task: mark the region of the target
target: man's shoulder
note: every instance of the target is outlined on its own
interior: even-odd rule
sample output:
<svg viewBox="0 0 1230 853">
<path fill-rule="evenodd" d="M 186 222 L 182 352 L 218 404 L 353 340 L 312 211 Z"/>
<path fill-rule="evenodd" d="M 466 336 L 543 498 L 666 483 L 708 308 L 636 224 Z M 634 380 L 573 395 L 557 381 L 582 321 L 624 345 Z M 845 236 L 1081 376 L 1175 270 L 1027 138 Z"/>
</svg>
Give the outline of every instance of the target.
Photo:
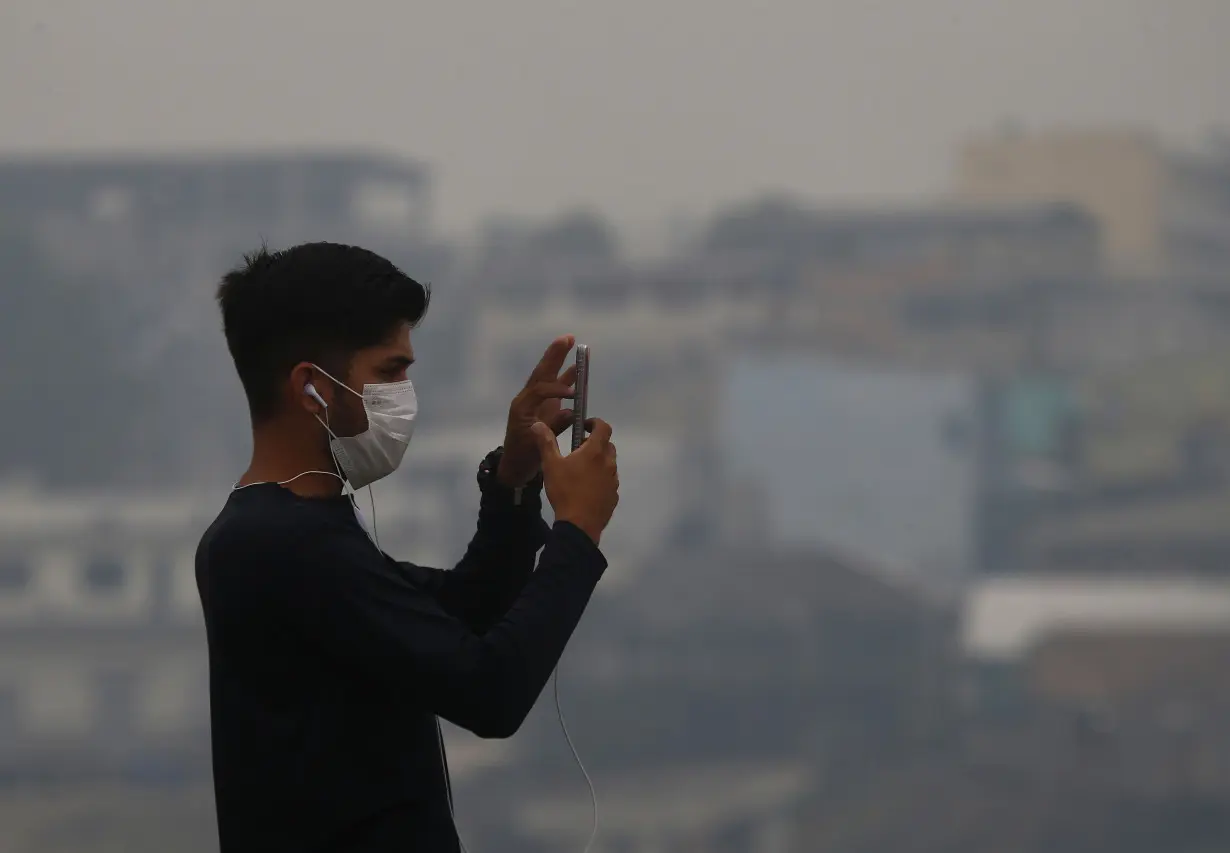
<svg viewBox="0 0 1230 853">
<path fill-rule="evenodd" d="M 296 554 L 309 552 L 323 541 L 345 532 L 343 518 L 334 504 L 299 498 L 277 486 L 262 484 L 232 493 L 218 515 L 202 535 L 197 550 L 197 572 L 219 562 L 231 563 L 255 558 L 266 561 L 292 557 Z"/>
<path fill-rule="evenodd" d="M 216 541 L 226 542 L 247 538 L 265 539 L 281 537 L 294 528 L 313 518 L 313 508 L 307 504 L 273 492 L 263 483 L 246 490 L 240 489 L 232 492 L 216 517 L 202 537 L 202 543 Z"/>
<path fill-rule="evenodd" d="M 260 486 L 232 493 L 222 509 L 202 535 L 195 554 L 196 583 L 207 623 L 214 626 L 215 640 L 229 631 L 246 631 L 259 624 L 284 625 L 313 610 L 336 590 L 340 568 L 354 562 L 346 543 L 349 537 L 341 504 L 301 499 L 277 486 Z"/>
</svg>

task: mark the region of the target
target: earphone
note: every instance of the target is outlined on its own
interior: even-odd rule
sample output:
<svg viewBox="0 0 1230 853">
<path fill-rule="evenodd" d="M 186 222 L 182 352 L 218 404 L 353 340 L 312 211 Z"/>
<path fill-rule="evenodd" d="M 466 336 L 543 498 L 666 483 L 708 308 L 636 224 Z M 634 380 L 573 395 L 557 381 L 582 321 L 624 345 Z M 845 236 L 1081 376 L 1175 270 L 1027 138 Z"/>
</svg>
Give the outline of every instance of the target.
<svg viewBox="0 0 1230 853">
<path fill-rule="evenodd" d="M 320 404 L 323 408 L 327 409 L 328 405 L 315 388 L 313 384 L 309 382 L 304 387 L 304 393 L 311 398 Z"/>
</svg>

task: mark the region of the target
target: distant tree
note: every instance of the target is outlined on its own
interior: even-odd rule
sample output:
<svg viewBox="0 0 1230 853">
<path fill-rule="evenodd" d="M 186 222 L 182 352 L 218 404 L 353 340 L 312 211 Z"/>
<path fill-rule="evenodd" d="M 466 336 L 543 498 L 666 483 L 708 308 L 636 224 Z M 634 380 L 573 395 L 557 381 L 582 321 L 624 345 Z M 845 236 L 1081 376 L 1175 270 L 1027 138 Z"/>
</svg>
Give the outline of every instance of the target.
<svg viewBox="0 0 1230 853">
<path fill-rule="evenodd" d="M 617 259 L 620 253 L 619 239 L 615 228 L 603 217 L 593 211 L 577 210 L 566 214 L 542 227 L 530 235 L 529 242 L 534 249 L 545 254 L 582 256 L 596 260 L 611 261 Z"/>
<path fill-rule="evenodd" d="M 714 217 L 705 233 L 703 243 L 709 250 L 737 250 L 794 251 L 807 246 L 815 232 L 815 215 L 798 202 L 785 196 L 769 196 L 756 201 L 740 204 L 721 211 Z"/>
</svg>

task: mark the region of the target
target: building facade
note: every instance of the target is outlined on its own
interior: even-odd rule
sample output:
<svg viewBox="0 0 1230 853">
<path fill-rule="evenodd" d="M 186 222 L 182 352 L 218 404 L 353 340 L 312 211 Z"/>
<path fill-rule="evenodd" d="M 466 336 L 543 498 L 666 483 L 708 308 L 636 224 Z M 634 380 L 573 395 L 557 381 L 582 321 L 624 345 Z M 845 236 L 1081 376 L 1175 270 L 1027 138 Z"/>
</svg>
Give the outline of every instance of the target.
<svg viewBox="0 0 1230 853">
<path fill-rule="evenodd" d="M 1170 274 L 1215 274 L 1224 272 L 1230 259 L 1230 148 L 1221 142 L 1200 153 L 1181 153 L 1167 149 L 1156 137 L 1145 131 L 1113 129 L 1059 129 L 1034 133 L 1012 131 L 973 138 L 963 148 L 957 162 L 954 191 L 957 198 L 980 203 L 1022 204 L 1051 201 L 1078 204 L 1099 222 L 1109 272 L 1120 275 L 1153 277 Z"/>
</svg>

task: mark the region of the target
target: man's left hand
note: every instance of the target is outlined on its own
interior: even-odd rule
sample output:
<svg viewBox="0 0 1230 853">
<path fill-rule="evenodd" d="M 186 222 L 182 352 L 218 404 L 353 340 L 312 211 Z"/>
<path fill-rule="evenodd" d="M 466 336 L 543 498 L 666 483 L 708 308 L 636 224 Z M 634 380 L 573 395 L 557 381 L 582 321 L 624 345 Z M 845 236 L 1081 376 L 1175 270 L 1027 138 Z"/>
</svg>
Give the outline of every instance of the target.
<svg viewBox="0 0 1230 853">
<path fill-rule="evenodd" d="M 538 441 L 532 430 L 534 423 L 542 421 L 558 436 L 572 424 L 573 410 L 561 407 L 561 400 L 573 398 L 576 374 L 575 365 L 560 373 L 563 366 L 575 343 L 575 338 L 569 335 L 558 338 L 551 343 L 524 386 L 511 403 L 504 444 L 504 452 L 496 473 L 497 481 L 510 488 L 522 487 L 532 480 L 542 468 Z"/>
</svg>

